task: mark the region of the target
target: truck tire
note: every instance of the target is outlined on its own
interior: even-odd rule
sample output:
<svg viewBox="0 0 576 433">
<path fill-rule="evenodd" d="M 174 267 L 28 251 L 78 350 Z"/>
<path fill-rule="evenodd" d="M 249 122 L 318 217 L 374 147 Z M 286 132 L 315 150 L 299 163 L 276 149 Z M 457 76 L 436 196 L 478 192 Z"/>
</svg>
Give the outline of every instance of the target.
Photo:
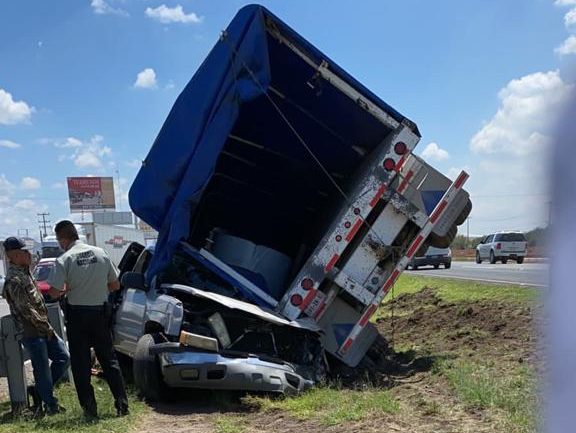
<svg viewBox="0 0 576 433">
<path fill-rule="evenodd" d="M 448 262 L 444 264 L 444 268 L 446 269 L 450 269 L 451 267 L 451 262 Z"/>
<path fill-rule="evenodd" d="M 141 397 L 149 401 L 161 401 L 166 399 L 168 394 L 167 392 L 168 388 L 163 380 L 158 359 L 156 355 L 150 353 L 150 347 L 160 341 L 158 334 L 144 334 L 138 341 L 133 361 L 133 377 L 136 388 Z"/>
<path fill-rule="evenodd" d="M 490 259 L 489 257 L 490 264 L 495 264 L 496 262 L 496 258 L 494 254 L 494 252 L 492 249 L 490 252 Z"/>
<path fill-rule="evenodd" d="M 501 262 L 502 260 L 502 264 L 507 264 L 507 259 L 502 259 Z"/>
<path fill-rule="evenodd" d="M 444 236 L 440 236 L 432 232 L 429 236 L 427 242 L 430 245 L 437 248 L 448 248 L 452 243 L 456 236 L 457 232 L 457 226 L 453 225 L 447 232 Z"/>
<path fill-rule="evenodd" d="M 516 260 L 517 264 L 522 264 L 524 261 L 524 257 L 518 257 Z"/>
<path fill-rule="evenodd" d="M 477 250 L 476 253 L 476 262 L 477 264 L 481 264 L 482 262 L 482 258 L 481 260 L 480 254 Z"/>
<path fill-rule="evenodd" d="M 468 200 L 465 206 L 458 216 L 455 221 L 455 224 L 458 226 L 462 225 L 465 222 L 469 215 L 472 209 L 472 204 L 471 200 L 468 199 Z"/>
</svg>

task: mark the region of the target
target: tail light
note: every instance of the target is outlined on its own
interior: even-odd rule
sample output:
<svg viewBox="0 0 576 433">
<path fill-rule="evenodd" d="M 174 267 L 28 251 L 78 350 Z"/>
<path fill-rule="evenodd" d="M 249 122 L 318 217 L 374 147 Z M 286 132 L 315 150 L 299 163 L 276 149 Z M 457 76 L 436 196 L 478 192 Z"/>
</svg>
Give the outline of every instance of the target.
<svg viewBox="0 0 576 433">
<path fill-rule="evenodd" d="M 497 243 L 496 248 L 496 249 L 500 250 L 501 248 L 501 243 Z"/>
<path fill-rule="evenodd" d="M 314 285 L 314 281 L 310 278 L 306 278 L 301 281 L 301 286 L 304 290 L 308 290 L 312 289 Z"/>
<path fill-rule="evenodd" d="M 403 155 L 406 153 L 407 149 L 407 147 L 405 143 L 403 142 L 397 142 L 394 147 L 395 152 L 399 155 Z"/>
<path fill-rule="evenodd" d="M 394 170 L 396 166 L 396 162 L 391 158 L 388 158 L 384 160 L 383 164 L 384 168 L 388 171 L 390 171 Z"/>
<path fill-rule="evenodd" d="M 299 306 L 302 304 L 303 300 L 302 296 L 298 294 L 295 294 L 291 296 L 290 301 L 294 306 Z"/>
</svg>

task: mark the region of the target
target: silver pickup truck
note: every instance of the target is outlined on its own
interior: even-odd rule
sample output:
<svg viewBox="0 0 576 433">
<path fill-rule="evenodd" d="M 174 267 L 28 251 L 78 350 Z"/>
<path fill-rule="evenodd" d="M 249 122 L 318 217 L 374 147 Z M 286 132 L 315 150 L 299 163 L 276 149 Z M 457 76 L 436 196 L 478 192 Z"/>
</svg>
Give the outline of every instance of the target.
<svg viewBox="0 0 576 433">
<path fill-rule="evenodd" d="M 239 274 L 229 270 L 226 274 L 188 245 L 182 244 L 171 265 L 150 286 L 145 283 L 144 276 L 153 254 L 153 248 L 133 243 L 120 264 L 122 272 L 122 289 L 114 296 L 114 344 L 117 351 L 133 359 L 134 382 L 143 396 L 150 400 L 160 400 L 165 398 L 170 387 L 181 387 L 275 392 L 289 394 L 296 393 L 308 388 L 321 378 L 325 371 L 324 359 L 319 339 L 319 327 L 309 320 L 291 321 L 246 301 L 237 288 L 250 283 Z"/>
</svg>

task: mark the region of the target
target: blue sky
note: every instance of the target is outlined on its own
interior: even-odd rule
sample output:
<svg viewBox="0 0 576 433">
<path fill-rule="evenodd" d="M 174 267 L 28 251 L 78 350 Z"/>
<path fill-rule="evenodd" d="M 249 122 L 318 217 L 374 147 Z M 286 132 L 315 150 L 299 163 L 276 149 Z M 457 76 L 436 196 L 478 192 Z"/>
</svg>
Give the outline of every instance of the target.
<svg viewBox="0 0 576 433">
<path fill-rule="evenodd" d="M 576 48 L 576 0 L 404 0 L 400 1 L 272 0 L 262 3 L 396 109 L 417 123 L 424 137 L 415 151 L 450 177 L 464 167 L 472 175 L 468 185 L 474 205 L 470 221 L 471 235 L 502 229 L 528 230 L 547 223 L 549 139 L 553 122 L 569 92 Z M 49 212 L 52 222 L 69 216 L 65 181 L 67 176 L 108 175 L 120 180 L 118 207 L 127 210 L 127 190 L 173 103 L 237 10 L 247 2 L 234 0 L 7 0 L 0 2 L 0 237 L 24 228 L 37 235 L 37 212 Z"/>
</svg>

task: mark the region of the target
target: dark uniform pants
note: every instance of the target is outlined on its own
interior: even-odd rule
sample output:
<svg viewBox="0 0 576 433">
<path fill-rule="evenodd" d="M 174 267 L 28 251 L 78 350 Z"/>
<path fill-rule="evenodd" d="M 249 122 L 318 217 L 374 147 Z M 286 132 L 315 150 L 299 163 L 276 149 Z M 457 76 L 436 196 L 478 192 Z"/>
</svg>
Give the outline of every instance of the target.
<svg viewBox="0 0 576 433">
<path fill-rule="evenodd" d="M 69 305 L 67 309 L 67 332 L 69 344 L 72 372 L 79 401 L 85 413 L 92 415 L 97 415 L 97 406 L 91 381 L 91 347 L 93 347 L 97 358 L 102 368 L 115 402 L 116 409 L 121 411 L 128 409 L 128 403 L 125 384 L 122 374 L 113 346 L 111 331 L 109 324 L 109 318 L 104 307 L 86 307 Z"/>
</svg>

